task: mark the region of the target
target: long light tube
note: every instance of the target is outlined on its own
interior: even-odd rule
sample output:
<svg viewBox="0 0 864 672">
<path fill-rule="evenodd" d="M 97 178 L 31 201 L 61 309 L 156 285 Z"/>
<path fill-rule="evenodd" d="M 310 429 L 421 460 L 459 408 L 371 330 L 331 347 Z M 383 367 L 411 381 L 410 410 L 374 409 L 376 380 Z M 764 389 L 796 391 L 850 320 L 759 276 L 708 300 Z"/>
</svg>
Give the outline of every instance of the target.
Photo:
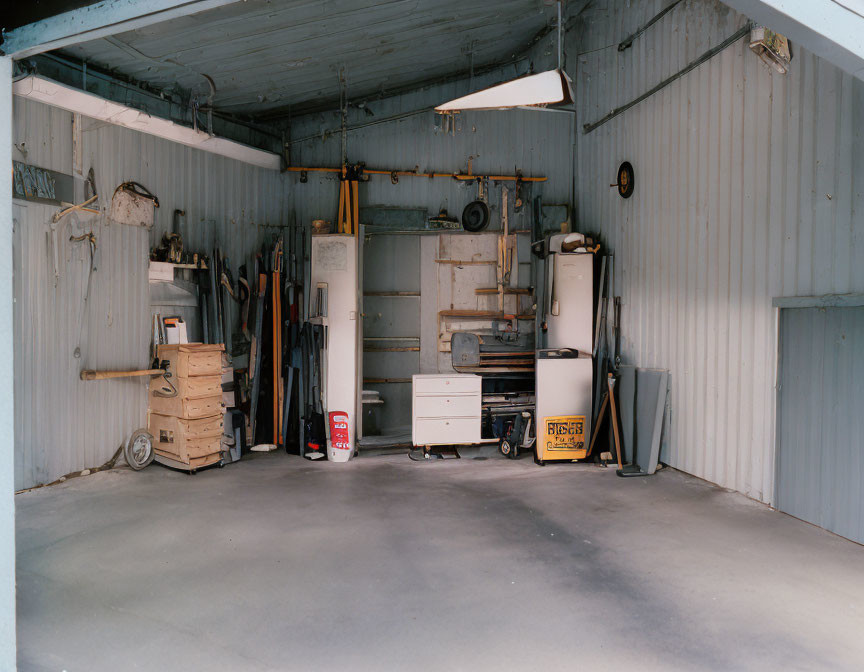
<svg viewBox="0 0 864 672">
<path fill-rule="evenodd" d="M 568 105 L 574 102 L 571 81 L 563 69 L 563 24 L 561 0 L 557 1 L 558 66 L 556 69 L 515 79 L 450 101 L 436 107 L 435 111 L 440 113 L 470 110 L 500 110 L 518 108 L 544 108 L 550 105 Z"/>
</svg>

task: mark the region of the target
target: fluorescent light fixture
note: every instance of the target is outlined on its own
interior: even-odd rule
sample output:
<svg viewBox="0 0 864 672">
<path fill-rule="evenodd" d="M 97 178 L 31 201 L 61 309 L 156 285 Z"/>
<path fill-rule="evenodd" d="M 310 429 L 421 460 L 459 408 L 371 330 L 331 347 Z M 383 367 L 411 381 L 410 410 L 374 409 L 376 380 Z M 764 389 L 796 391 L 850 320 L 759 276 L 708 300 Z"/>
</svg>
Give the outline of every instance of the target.
<svg viewBox="0 0 864 672">
<path fill-rule="evenodd" d="M 41 77 L 31 75 L 13 82 L 13 94 L 127 128 L 163 138 L 184 145 L 267 169 L 281 170 L 281 160 L 279 155 L 226 139 L 212 136 L 205 132 L 187 127 L 165 119 L 149 115 L 141 111 Z"/>
<path fill-rule="evenodd" d="M 563 31 L 564 24 L 563 17 L 562 0 L 556 0 L 557 7 L 558 65 L 557 69 L 522 77 L 452 100 L 435 108 L 436 113 L 452 113 L 467 110 L 499 110 L 519 108 L 544 109 L 551 105 L 571 105 L 574 101 L 571 81 L 564 70 Z"/>
<path fill-rule="evenodd" d="M 520 107 L 544 107 L 548 105 L 569 104 L 573 102 L 573 97 L 570 79 L 562 70 L 557 69 L 515 79 L 468 95 L 445 103 L 435 108 L 435 112 L 452 112 L 468 110 L 496 110 Z"/>
</svg>

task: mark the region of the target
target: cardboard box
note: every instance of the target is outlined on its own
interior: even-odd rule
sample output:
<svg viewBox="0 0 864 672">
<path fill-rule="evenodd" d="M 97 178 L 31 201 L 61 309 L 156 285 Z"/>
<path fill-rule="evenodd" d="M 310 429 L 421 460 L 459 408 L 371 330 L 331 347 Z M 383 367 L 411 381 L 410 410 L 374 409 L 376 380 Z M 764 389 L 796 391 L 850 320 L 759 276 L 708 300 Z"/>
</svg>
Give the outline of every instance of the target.
<svg viewBox="0 0 864 672">
<path fill-rule="evenodd" d="M 174 282 L 174 264 L 165 262 L 149 261 L 149 282 Z"/>
</svg>

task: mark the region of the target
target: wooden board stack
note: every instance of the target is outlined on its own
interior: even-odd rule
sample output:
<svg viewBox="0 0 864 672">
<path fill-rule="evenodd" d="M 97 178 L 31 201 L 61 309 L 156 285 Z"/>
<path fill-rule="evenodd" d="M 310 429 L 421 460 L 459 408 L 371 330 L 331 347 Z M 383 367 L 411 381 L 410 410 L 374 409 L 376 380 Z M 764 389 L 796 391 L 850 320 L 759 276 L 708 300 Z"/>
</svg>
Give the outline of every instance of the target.
<svg viewBox="0 0 864 672">
<path fill-rule="evenodd" d="M 172 397 L 161 396 L 155 393 L 165 390 L 165 381 L 160 377 L 151 380 L 149 399 L 150 409 L 148 426 L 153 438 L 157 461 L 170 466 L 190 471 L 219 462 L 221 458 L 221 437 L 223 432 L 222 365 L 223 344 L 159 345 L 158 356 L 160 362 L 167 361 L 172 383 L 177 389 L 177 395 Z"/>
</svg>

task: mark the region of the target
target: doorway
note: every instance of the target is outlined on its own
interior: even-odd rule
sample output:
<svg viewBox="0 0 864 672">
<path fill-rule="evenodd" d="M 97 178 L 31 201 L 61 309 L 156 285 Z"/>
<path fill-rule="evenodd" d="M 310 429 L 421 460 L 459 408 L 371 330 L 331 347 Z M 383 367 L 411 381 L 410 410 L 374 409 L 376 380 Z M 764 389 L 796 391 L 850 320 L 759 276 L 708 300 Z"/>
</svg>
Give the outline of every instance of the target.
<svg viewBox="0 0 864 672">
<path fill-rule="evenodd" d="M 864 543 L 864 392 L 864 305 L 852 306 L 781 308 L 778 410 L 778 451 L 776 465 L 776 503 L 778 509 L 860 543 Z"/>
<path fill-rule="evenodd" d="M 420 234 L 372 234 L 365 237 L 363 256 L 363 302 L 364 443 L 383 443 L 374 436 L 389 437 L 390 442 L 401 443 L 410 442 L 412 375 L 420 371 Z M 379 403 L 371 398 L 376 392 Z"/>
</svg>

